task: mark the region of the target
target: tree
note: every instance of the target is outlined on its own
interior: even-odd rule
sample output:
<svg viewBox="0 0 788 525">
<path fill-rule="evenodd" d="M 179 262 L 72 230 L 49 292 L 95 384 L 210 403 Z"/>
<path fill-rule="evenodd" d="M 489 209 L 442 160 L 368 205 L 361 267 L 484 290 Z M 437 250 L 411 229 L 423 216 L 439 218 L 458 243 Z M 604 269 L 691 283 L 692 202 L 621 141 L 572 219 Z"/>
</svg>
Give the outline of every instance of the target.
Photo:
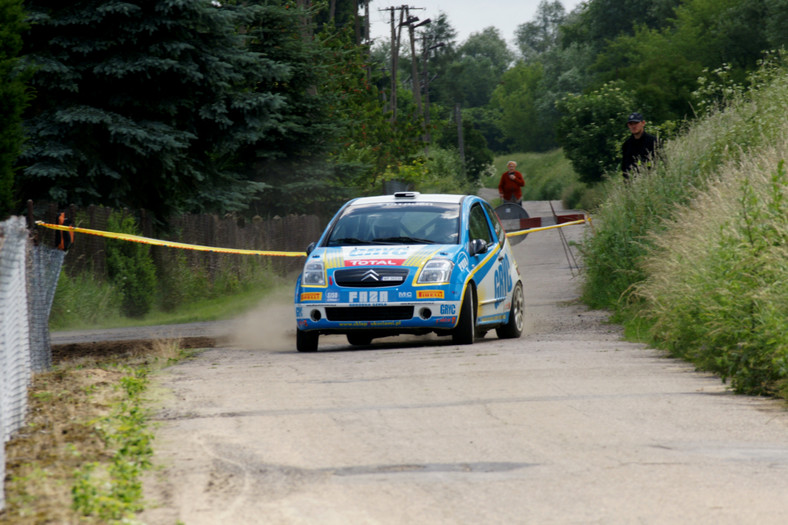
<svg viewBox="0 0 788 525">
<path fill-rule="evenodd" d="M 559 36 L 559 28 L 566 18 L 566 12 L 561 2 L 557 0 L 552 1 L 542 0 L 538 6 L 535 19 L 518 26 L 515 35 L 516 42 L 522 56 L 526 62 L 535 60 L 541 55 L 557 45 Z"/>
<path fill-rule="evenodd" d="M 0 0 L 0 80 L 0 132 L 0 221 L 12 213 L 14 205 L 12 188 L 15 174 L 14 165 L 23 144 L 22 113 L 29 99 L 29 95 L 25 85 L 26 74 L 19 70 L 19 54 L 22 48 L 22 33 L 26 28 L 22 6 L 22 0 Z"/>
<path fill-rule="evenodd" d="M 464 118 L 464 112 L 462 124 L 465 161 L 465 169 L 466 177 L 472 182 L 476 184 L 495 159 L 488 146 L 484 136 L 475 126 L 472 120 Z M 445 150 L 456 150 L 458 142 L 456 122 L 447 122 L 443 126 L 437 142 L 438 146 Z"/>
<path fill-rule="evenodd" d="M 499 124 L 504 136 L 518 151 L 543 151 L 553 146 L 550 140 L 552 133 L 544 127 L 544 122 L 537 111 L 536 100 L 540 82 L 543 76 L 543 69 L 541 64 L 537 63 L 530 65 L 520 63 L 502 75 L 500 84 L 496 87 L 492 95 L 491 106 L 500 109 L 500 117 Z"/>
<path fill-rule="evenodd" d="M 266 57 L 245 46 L 249 37 L 237 28 L 264 24 L 267 19 L 285 17 L 292 22 L 287 35 L 297 38 L 300 12 L 262 2 L 225 3 L 164 0 L 158 2 L 94 0 L 77 3 L 31 1 L 27 3 L 33 24 L 25 39 L 25 55 L 38 68 L 32 81 L 38 95 L 24 117 L 30 143 L 20 161 L 24 167 L 19 195 L 81 205 L 94 204 L 147 209 L 160 218 L 174 211 L 226 211 L 242 209 L 264 186 L 245 177 L 245 161 L 252 155 L 269 159 L 281 154 L 270 149 L 294 145 L 304 148 L 316 140 L 308 117 L 320 123 L 319 104 L 311 104 L 314 94 L 288 98 L 290 84 L 304 85 L 296 73 L 302 71 L 279 55 Z"/>
<path fill-rule="evenodd" d="M 503 74 L 510 66 L 514 58 L 512 53 L 496 28 L 488 27 L 480 33 L 474 33 L 459 47 L 457 57 L 446 69 L 446 74 L 443 82 L 437 87 L 441 93 L 440 102 L 449 107 L 453 107 L 458 102 L 464 107 L 479 107 L 487 104 L 494 89 Z"/>
<path fill-rule="evenodd" d="M 616 169 L 620 164 L 620 149 L 627 133 L 625 125 L 628 112 L 635 108 L 632 94 L 623 89 L 621 81 L 604 85 L 591 93 L 580 95 L 570 95 L 558 102 L 558 108 L 563 114 L 557 129 L 559 140 L 567 157 L 583 182 L 594 183 L 600 181 L 605 173 Z"/>
<path fill-rule="evenodd" d="M 778 17 L 778 13 L 769 11 L 765 0 L 688 0 L 675 10 L 675 16 L 668 25 L 659 29 L 636 28 L 634 35 L 621 35 L 610 43 L 599 56 L 595 66 L 601 81 L 621 79 L 634 94 L 643 109 L 649 112 L 649 120 L 661 121 L 682 119 L 694 113 L 689 103 L 704 69 L 715 69 L 725 65 L 734 81 L 743 82 L 748 72 L 753 70 L 770 44 L 765 29 L 771 16 Z M 783 10 L 788 11 L 787 3 Z"/>
<path fill-rule="evenodd" d="M 578 43 L 591 45 L 597 53 L 606 47 L 608 41 L 613 39 L 620 35 L 633 35 L 637 27 L 658 28 L 665 27 L 669 22 L 675 8 L 685 0 L 595 0 L 582 3 L 578 11 L 578 16 L 572 17 L 561 28 L 563 45 Z"/>
</svg>

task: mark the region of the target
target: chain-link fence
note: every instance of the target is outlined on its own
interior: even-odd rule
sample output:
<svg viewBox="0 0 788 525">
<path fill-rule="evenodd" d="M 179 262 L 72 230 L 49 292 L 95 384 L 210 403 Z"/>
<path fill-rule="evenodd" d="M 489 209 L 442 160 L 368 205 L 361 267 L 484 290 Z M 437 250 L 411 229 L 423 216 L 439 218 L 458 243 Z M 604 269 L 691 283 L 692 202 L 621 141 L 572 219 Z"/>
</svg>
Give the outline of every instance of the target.
<svg viewBox="0 0 788 525">
<path fill-rule="evenodd" d="M 5 479 L 5 444 L 14 432 L 23 425 L 27 407 L 27 392 L 33 372 L 43 371 L 51 367 L 51 349 L 49 337 L 48 320 L 60 270 L 63 262 L 64 252 L 43 246 L 33 246 L 24 218 L 13 217 L 0 224 L 0 437 L 2 441 L 0 449 L 0 479 Z M 4 509 L 4 491 L 0 489 L 0 510 Z"/>
</svg>

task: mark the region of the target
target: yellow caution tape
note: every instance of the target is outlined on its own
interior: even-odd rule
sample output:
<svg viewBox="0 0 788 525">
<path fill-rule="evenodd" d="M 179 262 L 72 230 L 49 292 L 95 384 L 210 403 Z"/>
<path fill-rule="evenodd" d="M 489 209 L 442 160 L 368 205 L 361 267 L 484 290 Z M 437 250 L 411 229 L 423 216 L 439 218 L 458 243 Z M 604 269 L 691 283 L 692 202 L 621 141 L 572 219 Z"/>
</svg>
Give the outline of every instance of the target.
<svg viewBox="0 0 788 525">
<path fill-rule="evenodd" d="M 507 237 L 511 237 L 515 236 L 524 235 L 530 233 L 542 231 L 574 225 L 582 224 L 588 221 L 585 219 L 580 219 L 582 220 L 573 221 L 561 224 L 554 225 L 542 227 L 534 228 L 524 230 L 511 232 L 507 232 Z"/>
<path fill-rule="evenodd" d="M 210 247 L 156 239 L 130 234 L 110 232 L 77 227 L 52 224 L 37 221 L 36 225 L 56 230 L 75 232 L 115 239 L 152 245 L 208 252 L 217 253 L 293 257 L 306 257 L 306 252 L 295 252 L 222 248 Z M 586 223 L 586 218 L 561 224 L 529 229 L 507 233 L 507 237 L 511 237 L 568 226 Z"/>
<path fill-rule="evenodd" d="M 136 235 L 110 232 L 95 230 L 84 228 L 51 224 L 45 223 L 41 221 L 36 221 L 37 225 L 55 230 L 68 231 L 140 243 L 152 245 L 209 252 L 234 254 L 276 256 L 291 257 L 305 257 L 307 253 L 303 252 L 268 251 L 224 248 L 219 248 L 153 239 Z"/>
</svg>

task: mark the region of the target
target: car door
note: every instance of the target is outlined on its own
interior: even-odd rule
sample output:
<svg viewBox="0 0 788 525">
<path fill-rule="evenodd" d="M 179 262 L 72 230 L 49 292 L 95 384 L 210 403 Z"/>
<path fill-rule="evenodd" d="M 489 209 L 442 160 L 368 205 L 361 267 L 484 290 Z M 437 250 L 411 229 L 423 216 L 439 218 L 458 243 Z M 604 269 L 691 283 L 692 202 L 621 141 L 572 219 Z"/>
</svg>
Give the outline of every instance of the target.
<svg viewBox="0 0 788 525">
<path fill-rule="evenodd" d="M 477 324 L 487 324 L 500 322 L 505 312 L 504 306 L 507 293 L 507 280 L 511 258 L 504 253 L 502 239 L 503 231 L 497 235 L 488 212 L 480 201 L 472 206 L 469 217 L 469 231 L 471 240 L 482 239 L 488 244 L 487 252 L 473 256 L 472 262 L 475 266 L 474 271 L 474 280 L 477 285 L 478 308 L 477 313 Z"/>
</svg>

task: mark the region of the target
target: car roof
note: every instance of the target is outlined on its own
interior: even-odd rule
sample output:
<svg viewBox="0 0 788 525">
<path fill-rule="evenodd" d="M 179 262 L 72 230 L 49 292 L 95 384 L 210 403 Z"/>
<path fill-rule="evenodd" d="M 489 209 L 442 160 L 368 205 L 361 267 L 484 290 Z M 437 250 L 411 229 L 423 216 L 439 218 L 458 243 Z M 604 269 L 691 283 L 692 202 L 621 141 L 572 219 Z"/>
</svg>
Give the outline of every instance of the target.
<svg viewBox="0 0 788 525">
<path fill-rule="evenodd" d="M 397 192 L 392 195 L 385 195 L 356 198 L 349 204 L 356 205 L 375 204 L 397 202 L 421 202 L 444 203 L 454 203 L 459 204 L 468 195 L 452 194 L 420 194 L 419 192 L 408 191 L 404 192 Z"/>
</svg>

